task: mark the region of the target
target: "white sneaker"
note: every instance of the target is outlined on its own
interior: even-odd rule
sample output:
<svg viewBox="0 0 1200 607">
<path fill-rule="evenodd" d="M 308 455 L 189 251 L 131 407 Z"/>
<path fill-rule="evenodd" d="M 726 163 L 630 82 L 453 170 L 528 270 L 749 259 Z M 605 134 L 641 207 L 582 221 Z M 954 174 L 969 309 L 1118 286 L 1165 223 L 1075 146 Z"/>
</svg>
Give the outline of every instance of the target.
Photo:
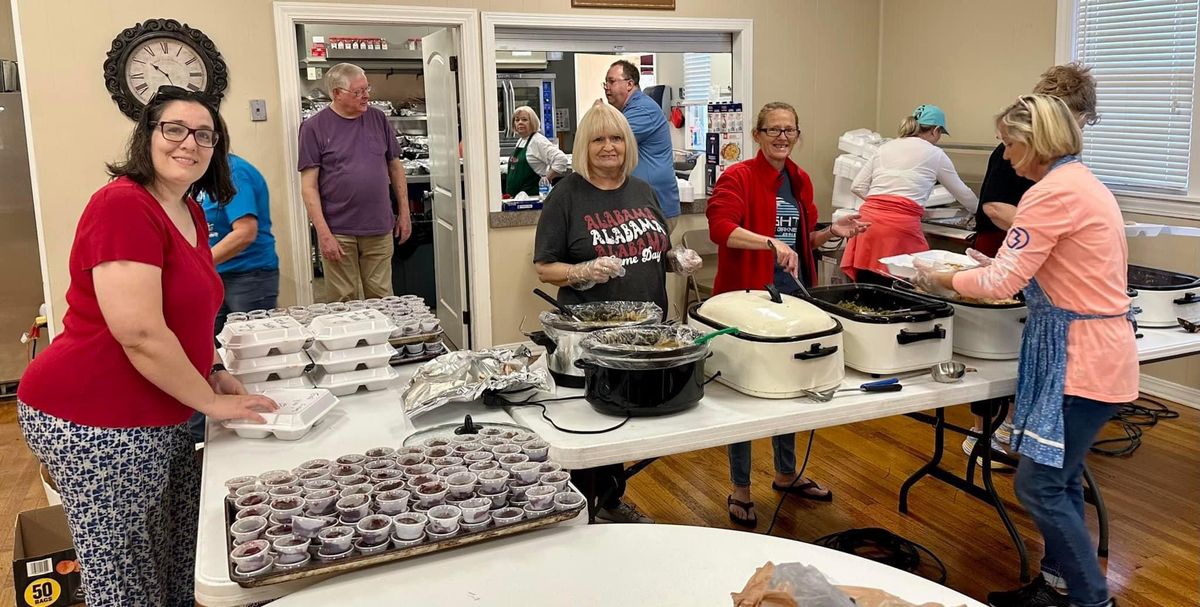
<svg viewBox="0 0 1200 607">
<path fill-rule="evenodd" d="M 977 438 L 972 436 L 967 436 L 962 443 L 962 448 L 964 453 L 969 456 L 977 443 Z M 1003 447 L 998 441 L 993 440 L 991 444 L 992 450 L 1001 454 L 1008 454 Z M 991 469 L 997 469 L 1008 468 L 1008 465 L 994 459 L 991 462 Z M 976 457 L 976 463 L 979 467 L 983 465 L 983 457 Z"/>
<path fill-rule="evenodd" d="M 996 430 L 993 436 L 993 441 L 1006 445 L 1011 444 L 1011 440 L 1013 425 L 1007 422 L 1003 422 Z"/>
<path fill-rule="evenodd" d="M 643 524 L 654 523 L 652 519 L 639 511 L 633 506 L 623 501 L 616 508 L 600 508 L 596 513 L 596 520 L 615 523 L 641 523 Z"/>
</svg>

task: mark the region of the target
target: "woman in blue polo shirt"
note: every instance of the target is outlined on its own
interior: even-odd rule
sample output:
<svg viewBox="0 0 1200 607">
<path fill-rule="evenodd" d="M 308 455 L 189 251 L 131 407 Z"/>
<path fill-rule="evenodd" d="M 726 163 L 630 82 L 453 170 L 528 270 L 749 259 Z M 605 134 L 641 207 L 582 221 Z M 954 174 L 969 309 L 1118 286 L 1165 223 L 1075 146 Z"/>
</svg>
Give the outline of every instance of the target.
<svg viewBox="0 0 1200 607">
<path fill-rule="evenodd" d="M 225 298 L 216 320 L 216 332 L 221 332 L 228 313 L 276 308 L 279 285 L 278 259 L 275 249 L 275 240 L 272 234 L 267 183 L 259 171 L 243 158 L 230 153 L 229 162 L 233 183 L 238 192 L 227 205 L 219 205 L 205 195 L 200 198 L 209 227 L 209 241 L 215 263 L 225 288 Z"/>
</svg>

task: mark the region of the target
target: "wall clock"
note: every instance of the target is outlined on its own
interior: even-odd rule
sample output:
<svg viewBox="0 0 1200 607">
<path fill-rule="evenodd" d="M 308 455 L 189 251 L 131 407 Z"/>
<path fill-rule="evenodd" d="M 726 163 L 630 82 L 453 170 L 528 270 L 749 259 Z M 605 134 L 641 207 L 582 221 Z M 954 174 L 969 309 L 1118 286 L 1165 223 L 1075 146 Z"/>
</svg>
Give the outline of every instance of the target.
<svg viewBox="0 0 1200 607">
<path fill-rule="evenodd" d="M 123 31 L 113 39 L 103 69 L 106 88 L 122 113 L 134 120 L 138 119 L 145 106 L 162 85 L 172 85 L 193 91 L 208 93 L 218 104 L 228 84 L 228 70 L 223 58 L 209 37 L 201 31 L 172 19 L 149 19 Z"/>
</svg>

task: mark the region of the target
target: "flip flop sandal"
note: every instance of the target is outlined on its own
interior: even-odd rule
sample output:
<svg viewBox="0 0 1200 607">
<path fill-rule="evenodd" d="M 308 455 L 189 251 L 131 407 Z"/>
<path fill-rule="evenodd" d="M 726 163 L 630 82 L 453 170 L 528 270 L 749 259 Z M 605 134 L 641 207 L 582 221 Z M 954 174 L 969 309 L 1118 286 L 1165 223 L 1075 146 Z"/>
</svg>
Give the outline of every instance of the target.
<svg viewBox="0 0 1200 607">
<path fill-rule="evenodd" d="M 794 495 L 802 499 L 807 499 L 822 502 L 833 502 L 833 492 L 830 491 L 823 495 L 808 493 L 812 489 L 823 489 L 815 482 L 810 480 L 797 485 L 780 485 L 773 482 L 772 487 L 777 491 Z"/>
<path fill-rule="evenodd" d="M 737 517 L 731 510 L 728 517 L 733 523 L 746 528 L 755 528 L 757 524 L 757 520 L 756 516 L 748 518 Z M 727 499 L 727 506 L 738 506 L 748 513 L 753 513 L 754 503 L 751 501 L 748 502 L 737 500 L 730 495 Z"/>
</svg>

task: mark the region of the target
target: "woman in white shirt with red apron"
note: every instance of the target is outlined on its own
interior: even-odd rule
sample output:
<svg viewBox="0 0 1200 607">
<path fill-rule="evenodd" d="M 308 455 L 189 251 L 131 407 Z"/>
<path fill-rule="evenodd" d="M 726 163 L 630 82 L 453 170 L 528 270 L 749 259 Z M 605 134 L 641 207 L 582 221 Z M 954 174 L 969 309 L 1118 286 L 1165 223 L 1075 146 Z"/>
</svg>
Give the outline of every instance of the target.
<svg viewBox="0 0 1200 607">
<path fill-rule="evenodd" d="M 862 221 L 871 223 L 873 229 L 848 242 L 840 264 L 843 272 L 856 282 L 890 285 L 892 281 L 878 259 L 929 250 L 921 225 L 925 205 L 935 184 L 940 182 L 973 215 L 978 207 L 978 198 L 961 180 L 946 153 L 935 145 L 943 134 L 948 134 L 944 112 L 937 106 L 926 104 L 920 106 L 901 122 L 898 139 L 891 140 L 879 147 L 878 154 L 869 160 L 853 181 L 852 191 L 866 201 L 859 210 Z"/>
</svg>

